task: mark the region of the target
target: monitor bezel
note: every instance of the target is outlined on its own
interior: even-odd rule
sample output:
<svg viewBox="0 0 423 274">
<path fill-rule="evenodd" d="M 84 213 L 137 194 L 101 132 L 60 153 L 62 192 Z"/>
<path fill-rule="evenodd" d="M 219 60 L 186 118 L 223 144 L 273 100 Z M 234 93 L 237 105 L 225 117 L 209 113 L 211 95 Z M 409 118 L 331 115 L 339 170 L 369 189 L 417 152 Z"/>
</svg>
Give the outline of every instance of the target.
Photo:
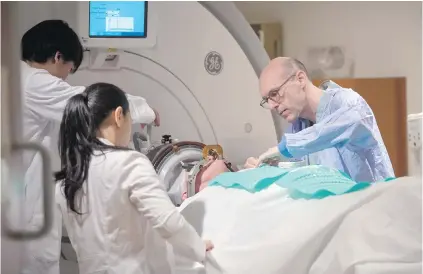
<svg viewBox="0 0 423 274">
<path fill-rule="evenodd" d="M 91 38 L 100 39 L 105 38 L 109 39 L 112 38 L 117 39 L 121 38 L 130 39 L 145 39 L 147 38 L 148 28 L 148 2 L 150 1 L 144 1 L 144 11 L 145 15 L 144 20 L 144 26 L 145 32 L 144 30 L 144 35 L 140 36 L 111 36 L 109 35 L 105 36 L 91 35 L 90 30 L 90 24 L 91 18 L 90 14 L 91 6 L 91 2 L 97 2 L 95 1 L 87 1 L 89 2 L 88 9 L 88 37 Z M 135 1 L 130 1 L 133 2 L 137 2 Z M 115 2 L 119 2 L 121 1 L 117 1 Z"/>
</svg>

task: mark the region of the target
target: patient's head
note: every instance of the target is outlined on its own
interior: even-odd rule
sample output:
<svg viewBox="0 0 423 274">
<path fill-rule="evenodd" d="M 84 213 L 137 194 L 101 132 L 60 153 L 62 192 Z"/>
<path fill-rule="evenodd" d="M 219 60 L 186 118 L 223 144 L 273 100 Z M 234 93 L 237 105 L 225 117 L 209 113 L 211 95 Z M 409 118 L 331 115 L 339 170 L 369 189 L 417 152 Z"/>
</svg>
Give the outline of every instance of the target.
<svg viewBox="0 0 423 274">
<path fill-rule="evenodd" d="M 224 160 L 213 160 L 213 157 L 209 158 L 208 157 L 208 161 L 204 166 L 197 174 L 195 184 L 195 193 L 197 193 L 207 187 L 208 183 L 219 175 L 225 172 L 229 172 L 229 170 L 226 165 Z M 184 193 L 182 198 L 186 200 L 186 193 Z"/>
<path fill-rule="evenodd" d="M 199 176 L 202 183 L 207 183 L 219 175 L 225 172 L 229 172 L 229 170 L 226 165 L 224 160 L 212 160 L 212 161 L 208 167 L 203 168 L 201 175 L 199 172 Z"/>
</svg>

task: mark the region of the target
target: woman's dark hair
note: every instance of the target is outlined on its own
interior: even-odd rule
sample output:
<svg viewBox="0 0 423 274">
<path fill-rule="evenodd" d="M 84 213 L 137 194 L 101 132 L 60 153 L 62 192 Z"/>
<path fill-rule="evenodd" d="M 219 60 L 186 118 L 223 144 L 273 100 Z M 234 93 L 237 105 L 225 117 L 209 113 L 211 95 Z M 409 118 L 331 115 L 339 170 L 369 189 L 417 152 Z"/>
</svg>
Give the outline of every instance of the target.
<svg viewBox="0 0 423 274">
<path fill-rule="evenodd" d="M 65 21 L 59 20 L 45 20 L 32 27 L 23 36 L 21 40 L 21 60 L 35 62 L 43 64 L 55 57 L 56 52 L 60 52 L 63 60 L 67 62 L 71 61 L 75 64 L 72 73 L 76 72 L 83 60 L 83 47 L 78 36 L 75 32 Z"/>
<path fill-rule="evenodd" d="M 92 154 L 96 150 L 124 150 L 128 148 L 106 145 L 96 138 L 96 134 L 99 127 L 102 123 L 109 115 L 113 111 L 120 106 L 123 110 L 125 116 L 129 111 L 129 103 L 125 94 L 121 89 L 111 84 L 105 83 L 96 83 L 86 88 L 84 92 L 70 98 L 65 108 L 60 127 L 58 146 L 61 160 L 61 170 L 54 174 L 56 182 L 61 180 L 64 187 L 64 192 L 67 202 L 69 208 L 76 213 L 80 214 L 75 207 L 75 200 L 76 194 L 82 187 L 85 180 L 87 179 L 89 166 Z"/>
</svg>

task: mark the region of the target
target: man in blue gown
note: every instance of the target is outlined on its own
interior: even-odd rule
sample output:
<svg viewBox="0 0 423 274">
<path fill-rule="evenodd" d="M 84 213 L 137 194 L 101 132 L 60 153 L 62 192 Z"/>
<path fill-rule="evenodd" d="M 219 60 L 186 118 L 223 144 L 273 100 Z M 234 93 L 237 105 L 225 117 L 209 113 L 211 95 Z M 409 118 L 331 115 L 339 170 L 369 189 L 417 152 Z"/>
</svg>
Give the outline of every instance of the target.
<svg viewBox="0 0 423 274">
<path fill-rule="evenodd" d="M 245 167 L 256 167 L 267 159 L 282 155 L 287 158 L 305 159 L 308 164 L 319 164 L 335 168 L 344 172 L 356 181 L 362 181 L 373 182 L 395 176 L 393 168 L 372 110 L 365 100 L 353 90 L 344 88 L 331 81 L 326 82 L 320 87 L 314 86 L 308 77 L 306 69 L 300 61 L 287 57 L 280 57 L 272 60 L 262 73 L 260 77 L 260 90 L 262 97 L 261 106 L 275 111 L 291 124 L 290 128 L 285 132 L 279 144 L 265 152 L 257 158 L 249 158 Z"/>
</svg>

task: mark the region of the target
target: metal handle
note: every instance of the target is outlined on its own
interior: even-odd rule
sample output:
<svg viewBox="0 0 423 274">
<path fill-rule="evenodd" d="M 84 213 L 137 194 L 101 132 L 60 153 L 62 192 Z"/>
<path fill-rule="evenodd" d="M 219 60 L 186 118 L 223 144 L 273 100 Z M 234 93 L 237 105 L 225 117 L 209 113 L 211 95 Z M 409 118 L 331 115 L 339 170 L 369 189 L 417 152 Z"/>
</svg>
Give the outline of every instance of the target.
<svg viewBox="0 0 423 274">
<path fill-rule="evenodd" d="M 147 142 L 147 137 L 146 135 L 139 132 L 135 132 L 133 135 L 133 140 L 134 146 L 136 150 L 142 153 L 143 152 L 142 149 L 144 148 L 142 144 L 142 142 Z"/>
<path fill-rule="evenodd" d="M 194 167 L 190 169 L 188 178 L 187 189 L 187 197 L 191 197 L 195 195 L 196 194 L 195 190 L 196 184 L 196 178 L 206 162 L 207 161 L 203 160 L 196 163 Z"/>
<path fill-rule="evenodd" d="M 152 124 L 148 124 L 147 127 L 147 141 L 150 148 L 151 145 L 151 139 L 152 129 L 153 125 Z"/>
<path fill-rule="evenodd" d="M 53 184 L 51 168 L 51 163 L 48 151 L 40 145 L 33 143 L 18 143 L 11 146 L 12 151 L 26 150 L 30 150 L 39 152 L 41 156 L 42 160 L 42 171 L 43 193 L 43 200 L 44 222 L 42 226 L 39 230 L 35 231 L 23 231 L 15 230 L 11 229 L 6 219 L 6 214 L 2 213 L 2 221 L 4 225 L 2 225 L 2 229 L 4 234 L 11 238 L 19 240 L 35 239 L 40 237 L 46 234 L 50 231 L 53 222 L 52 203 L 52 192 Z M 2 207 L 2 211 L 3 209 L 6 207 Z"/>
<path fill-rule="evenodd" d="M 187 171 L 188 172 L 190 172 L 192 168 L 197 164 L 193 163 L 188 163 L 181 161 L 180 163 L 183 169 Z"/>
<path fill-rule="evenodd" d="M 135 149 L 140 152 L 145 153 L 147 152 L 143 151 L 146 149 L 148 152 L 152 147 L 151 136 L 152 128 L 152 124 L 141 124 L 141 128 L 143 129 L 143 132 L 135 132 L 133 135 L 133 141 Z M 144 131 L 144 126 L 148 127 L 147 128 L 146 131 Z M 144 142 L 147 144 L 143 145 L 142 146 L 142 142 Z"/>
<path fill-rule="evenodd" d="M 151 124 L 140 124 L 143 130 L 145 125 L 147 129 L 146 130 L 146 137 L 145 135 L 146 141 L 147 141 L 149 146 L 151 145 L 151 137 L 152 129 L 153 125 Z"/>
</svg>

